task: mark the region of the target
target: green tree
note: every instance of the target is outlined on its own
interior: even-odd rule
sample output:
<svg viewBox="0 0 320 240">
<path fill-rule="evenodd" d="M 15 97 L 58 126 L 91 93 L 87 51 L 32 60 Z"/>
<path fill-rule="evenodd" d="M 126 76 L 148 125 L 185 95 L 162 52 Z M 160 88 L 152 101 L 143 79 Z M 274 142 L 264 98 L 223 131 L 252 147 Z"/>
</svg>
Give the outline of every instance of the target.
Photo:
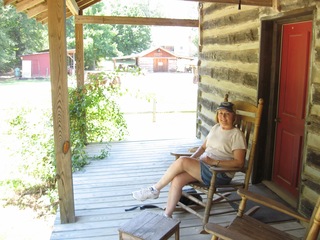
<svg viewBox="0 0 320 240">
<path fill-rule="evenodd" d="M 17 13 L 14 7 L 10 6 L 3 6 L 3 1 L 1 0 L 0 3 L 0 72 L 6 72 L 16 67 L 21 67 L 21 62 L 20 55 L 26 54 L 41 50 L 46 47 L 47 37 L 47 31 L 46 27 L 37 22 L 33 19 L 28 19 L 24 13 Z"/>
<path fill-rule="evenodd" d="M 113 30 L 111 25 L 103 24 L 84 24 L 84 55 L 85 69 L 94 69 L 101 59 L 105 59 L 107 55 L 108 56 L 118 56 L 117 43 L 113 42 L 115 33 Z M 74 17 L 67 19 L 67 36 L 68 48 L 75 48 Z M 102 1 L 85 10 L 85 15 L 103 15 L 103 11 L 104 5 Z"/>
<path fill-rule="evenodd" d="M 142 51 L 150 47 L 151 39 L 151 31 L 149 26 L 114 25 L 100 24 L 84 24 L 84 53 L 85 69 L 95 69 L 95 67 L 102 59 L 125 55 Z M 130 3 L 121 3 L 116 0 L 105 2 L 100 2 L 85 10 L 84 15 L 106 15 L 106 9 L 111 9 L 109 14 L 119 16 L 121 15 L 126 16 L 143 16 L 147 17 L 153 14 L 148 9 L 148 1 L 142 1 L 137 5 Z M 75 48 L 74 25 L 69 19 L 67 22 L 67 30 L 68 48 Z"/>
<path fill-rule="evenodd" d="M 117 47 L 117 43 L 113 42 L 115 33 L 111 25 L 103 24 L 84 24 L 84 31 L 85 65 L 85 69 L 95 69 L 96 64 L 102 59 L 104 59 L 108 56 L 117 56 L 118 52 Z M 86 15 L 104 15 L 103 11 L 104 7 L 103 2 L 100 2 L 87 9 L 85 12 Z"/>
<path fill-rule="evenodd" d="M 118 40 L 117 41 L 118 50 L 121 54 L 122 55 L 129 55 L 133 53 L 138 53 L 149 48 L 150 46 L 151 41 L 150 36 L 150 28 L 145 26 L 138 26 L 120 25 L 116 25 L 114 26 L 117 30 L 117 35 L 113 38 Z"/>
<path fill-rule="evenodd" d="M 117 33 L 114 38 L 114 41 L 117 42 L 118 49 L 121 55 L 129 55 L 133 53 L 137 53 L 149 48 L 151 43 L 151 30 L 150 26 L 144 26 L 122 25 L 114 25 L 115 32 Z M 150 17 L 161 16 L 157 11 L 150 8 L 150 0 L 142 0 L 138 1 L 126 2 L 125 3 L 114 0 L 111 3 L 110 9 L 112 9 L 111 15 L 115 16 L 119 16 L 142 17 Z"/>
</svg>

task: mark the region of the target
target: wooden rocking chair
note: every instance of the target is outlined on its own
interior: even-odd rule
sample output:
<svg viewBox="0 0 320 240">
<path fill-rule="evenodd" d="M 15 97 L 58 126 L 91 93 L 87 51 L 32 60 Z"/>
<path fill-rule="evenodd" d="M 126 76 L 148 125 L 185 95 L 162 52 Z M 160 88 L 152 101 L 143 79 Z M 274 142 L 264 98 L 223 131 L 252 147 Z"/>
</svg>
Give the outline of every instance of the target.
<svg viewBox="0 0 320 240">
<path fill-rule="evenodd" d="M 288 207 L 276 201 L 249 191 L 244 189 L 239 189 L 238 192 L 242 199 L 239 208 L 237 216 L 227 228 L 223 227 L 217 224 L 211 223 L 207 223 L 205 226 L 205 230 L 209 233 L 213 234 L 212 240 L 222 239 L 235 240 L 257 240 L 255 239 L 264 240 L 276 240 L 299 239 L 285 232 L 272 227 L 269 225 L 261 222 L 245 214 L 244 211 L 247 199 L 285 214 L 286 214 L 298 220 L 309 224 L 303 239 L 310 240 L 315 240 L 318 238 L 320 225 L 320 196 L 318 199 L 310 220 Z"/>
<path fill-rule="evenodd" d="M 188 185 L 195 189 L 202 194 L 207 196 L 201 201 L 189 194 L 185 192 L 181 194 L 193 201 L 195 205 L 188 206 L 180 202 L 178 202 L 179 207 L 201 218 L 204 226 L 208 221 L 211 215 L 226 213 L 226 212 L 211 213 L 211 209 L 214 204 L 225 202 L 239 202 L 241 198 L 230 200 L 226 197 L 233 191 L 235 192 L 239 188 L 243 188 L 248 189 L 252 171 L 259 129 L 260 125 L 263 106 L 263 99 L 259 99 L 259 102 L 257 106 L 247 102 L 241 101 L 234 101 L 237 117 L 235 126 L 239 128 L 244 134 L 246 138 L 248 148 L 247 153 L 246 162 L 243 168 L 230 168 L 210 167 L 213 174 L 210 185 L 209 187 L 199 182 L 195 182 Z M 244 177 L 239 180 L 232 180 L 230 184 L 226 185 L 219 185 L 215 186 L 216 176 L 220 172 L 240 172 L 244 173 Z M 181 156 L 189 156 L 193 153 L 170 153 L 177 158 Z M 203 214 L 199 213 L 199 207 L 205 209 Z M 228 101 L 228 96 L 227 94 L 224 101 Z M 238 210 L 229 210 L 228 212 L 235 212 Z"/>
</svg>

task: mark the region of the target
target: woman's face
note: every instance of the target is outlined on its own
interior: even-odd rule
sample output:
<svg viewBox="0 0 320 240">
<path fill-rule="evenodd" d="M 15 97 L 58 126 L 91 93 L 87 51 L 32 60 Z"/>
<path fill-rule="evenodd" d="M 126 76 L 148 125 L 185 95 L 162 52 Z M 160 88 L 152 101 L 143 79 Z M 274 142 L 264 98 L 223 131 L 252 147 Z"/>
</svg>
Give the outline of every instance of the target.
<svg viewBox="0 0 320 240">
<path fill-rule="evenodd" d="M 232 112 L 230 112 L 226 110 L 222 109 L 221 109 L 219 110 L 218 111 L 218 120 L 220 124 L 223 129 L 229 129 L 233 128 L 234 115 L 236 115 Z"/>
</svg>

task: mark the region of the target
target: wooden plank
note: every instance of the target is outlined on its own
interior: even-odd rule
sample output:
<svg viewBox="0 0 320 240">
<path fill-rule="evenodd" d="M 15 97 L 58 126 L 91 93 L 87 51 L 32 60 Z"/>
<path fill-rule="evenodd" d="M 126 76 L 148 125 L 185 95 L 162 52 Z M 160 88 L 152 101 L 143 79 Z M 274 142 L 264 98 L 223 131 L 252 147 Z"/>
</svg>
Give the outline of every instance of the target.
<svg viewBox="0 0 320 240">
<path fill-rule="evenodd" d="M 179 220 L 167 218 L 161 215 L 148 211 L 144 211 L 138 215 L 133 219 L 128 221 L 123 225 L 119 229 L 120 239 L 137 239 L 135 240 L 144 239 L 166 239 L 174 234 L 174 233 L 179 234 L 179 226 L 180 222 Z"/>
<path fill-rule="evenodd" d="M 198 27 L 198 20 L 190 19 L 178 19 L 160 18 L 156 18 L 134 17 L 130 17 L 108 16 L 89 16 L 85 15 L 87 16 L 75 16 L 75 24 L 119 24 L 138 25 L 142 25 L 165 26 L 169 26 L 192 27 Z"/>
<path fill-rule="evenodd" d="M 274 10 L 279 11 L 280 11 L 280 5 L 279 0 L 272 0 L 272 2 Z"/>
<path fill-rule="evenodd" d="M 260 6 L 271 7 L 273 6 L 272 0 L 241 0 L 241 4 L 244 5 Z M 239 4 L 239 0 L 202 0 L 204 1 L 198 0 L 182 0 L 185 1 L 201 2 L 216 3 L 220 3 L 235 4 Z"/>
<path fill-rule="evenodd" d="M 4 6 L 11 4 L 12 4 L 17 0 L 4 0 L 3 5 L 4 3 Z"/>
<path fill-rule="evenodd" d="M 29 1 L 23 1 L 17 2 L 15 6 L 18 12 L 21 12 L 33 7 L 43 2 L 43 0 L 31 0 Z"/>
<path fill-rule="evenodd" d="M 28 10 L 27 9 L 27 14 L 28 18 L 32 18 L 38 15 L 43 12 L 47 11 L 48 7 L 47 8 L 47 3 L 45 2 L 43 3 L 42 3 Z"/>
<path fill-rule="evenodd" d="M 42 23 L 43 24 L 47 24 L 48 22 L 48 10 L 46 10 L 36 15 L 35 17 L 37 21 Z"/>
<path fill-rule="evenodd" d="M 80 1 L 79 0 L 78 5 L 81 10 L 87 9 L 86 8 L 91 6 L 98 2 L 102 1 L 100 0 L 95 0 L 91 1 L 93 0 L 87 1 L 89 0 L 83 0 L 85 1 Z"/>
<path fill-rule="evenodd" d="M 72 176 L 70 144 L 69 114 L 68 107 L 68 94 L 67 71 L 67 56 L 66 37 L 65 14 L 66 8 L 64 0 L 48 0 L 48 20 L 49 45 L 50 53 L 50 74 L 52 94 L 52 103 L 53 119 L 54 137 L 56 164 L 56 173 L 58 185 L 59 198 L 60 216 L 62 223 L 70 223 L 75 221 L 74 202 Z"/>
<path fill-rule="evenodd" d="M 79 13 L 79 8 L 76 1 L 74 0 L 66 0 L 66 4 L 68 8 L 73 15 L 78 15 Z"/>
</svg>

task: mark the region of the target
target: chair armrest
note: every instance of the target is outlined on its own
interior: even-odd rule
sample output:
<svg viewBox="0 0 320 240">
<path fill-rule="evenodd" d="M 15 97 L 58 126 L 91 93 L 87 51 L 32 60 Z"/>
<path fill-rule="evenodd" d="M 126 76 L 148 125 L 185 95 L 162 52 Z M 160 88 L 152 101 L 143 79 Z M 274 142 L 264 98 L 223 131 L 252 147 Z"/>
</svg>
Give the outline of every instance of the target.
<svg viewBox="0 0 320 240">
<path fill-rule="evenodd" d="M 175 156 L 176 160 L 177 159 L 180 157 L 185 156 L 189 157 L 199 148 L 197 147 L 193 147 L 187 150 L 188 151 L 180 152 L 171 152 L 170 154 L 174 156 Z"/>
<path fill-rule="evenodd" d="M 193 154 L 189 152 L 181 153 L 177 153 L 171 152 L 170 154 L 174 156 L 175 156 L 176 160 L 177 159 L 180 157 L 185 156 L 189 157 Z"/>
<path fill-rule="evenodd" d="M 215 172 L 239 172 L 245 170 L 242 168 L 226 168 L 211 166 L 210 169 L 210 171 Z"/>
<path fill-rule="evenodd" d="M 300 220 L 308 223 L 309 221 L 310 220 L 306 218 L 297 212 L 283 204 L 270 198 L 257 194 L 242 188 L 238 188 L 237 192 L 240 196 L 252 201 L 260 204 L 270 208 L 288 215 Z"/>
<path fill-rule="evenodd" d="M 204 228 L 206 232 L 213 234 L 213 235 L 224 239 L 228 239 L 233 240 L 231 239 L 239 240 L 237 239 L 246 240 L 252 240 L 252 238 L 248 238 L 247 236 L 244 236 L 240 233 L 231 229 L 228 229 L 217 224 L 211 223 L 207 223 Z"/>
<path fill-rule="evenodd" d="M 181 153 L 183 152 L 179 153 L 171 152 L 170 154 L 174 156 L 190 156 L 193 154 L 189 152 L 185 152 Z"/>
</svg>

